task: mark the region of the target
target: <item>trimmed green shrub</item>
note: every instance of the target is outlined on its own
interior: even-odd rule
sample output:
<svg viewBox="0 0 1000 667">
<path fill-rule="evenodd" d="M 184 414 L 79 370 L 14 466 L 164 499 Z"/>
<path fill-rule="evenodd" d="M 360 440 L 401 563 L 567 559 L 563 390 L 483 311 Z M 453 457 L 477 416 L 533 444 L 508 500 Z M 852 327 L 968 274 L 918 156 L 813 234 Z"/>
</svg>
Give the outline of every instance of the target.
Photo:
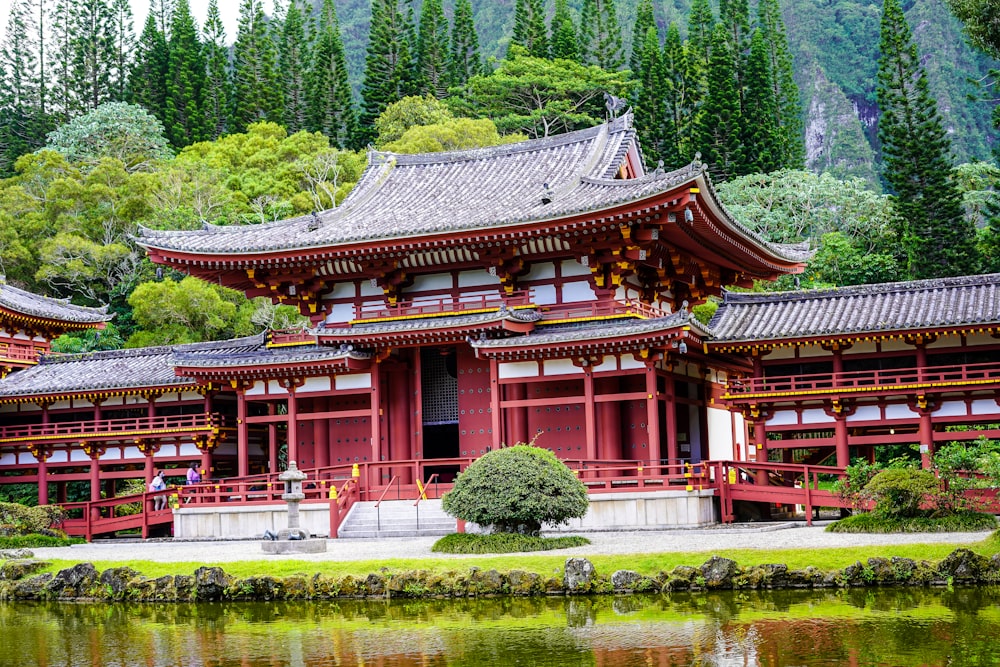
<svg viewBox="0 0 1000 667">
<path fill-rule="evenodd" d="M 573 518 L 582 518 L 587 511 L 589 503 L 586 489 L 569 468 L 559 461 L 551 451 L 531 445 L 518 445 L 489 452 L 474 462 L 458 476 L 453 489 L 442 497 L 443 510 L 459 519 L 490 527 L 493 532 L 537 534 L 543 523 L 562 524 Z"/>
<path fill-rule="evenodd" d="M 937 478 L 929 471 L 910 468 L 884 470 L 876 474 L 865 486 L 862 492 L 863 497 L 873 503 L 873 512 L 878 515 L 892 517 L 912 517 L 921 516 L 927 513 L 921 509 L 921 505 L 935 498 L 940 488 Z"/>
<path fill-rule="evenodd" d="M 51 515 L 52 510 L 42 506 L 31 507 L 14 503 L 0 503 L 0 536 L 6 536 L 25 535 L 49 529 L 53 522 Z"/>
<path fill-rule="evenodd" d="M 993 515 L 979 512 L 960 512 L 940 517 L 889 517 L 872 513 L 861 513 L 837 521 L 826 528 L 827 532 L 850 533 L 905 533 L 928 532 L 972 532 L 997 529 L 997 520 Z"/>
<path fill-rule="evenodd" d="M 454 533 L 438 540 L 432 547 L 432 552 L 458 554 L 486 554 L 543 551 L 575 547 L 590 544 L 588 539 L 578 536 L 548 537 L 532 536 L 515 533 L 469 534 Z"/>
<path fill-rule="evenodd" d="M 69 546 L 73 544 L 81 544 L 85 542 L 84 538 L 47 535 L 43 534 L 29 534 L 27 535 L 21 535 L 5 537 L 0 537 L 0 549 L 15 549 Z"/>
</svg>

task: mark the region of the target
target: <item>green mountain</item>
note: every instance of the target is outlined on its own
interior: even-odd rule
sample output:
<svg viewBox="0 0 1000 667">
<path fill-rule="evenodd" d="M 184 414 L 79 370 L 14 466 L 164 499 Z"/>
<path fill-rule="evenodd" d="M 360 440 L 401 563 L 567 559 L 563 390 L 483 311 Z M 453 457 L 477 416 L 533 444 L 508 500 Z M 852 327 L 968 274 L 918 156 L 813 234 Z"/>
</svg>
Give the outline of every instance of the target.
<svg viewBox="0 0 1000 667">
<path fill-rule="evenodd" d="M 878 147 L 876 137 L 878 111 L 875 100 L 881 2 L 869 0 L 783 0 L 782 6 L 805 115 L 807 162 L 809 169 L 876 180 Z M 983 79 L 1000 64 L 971 48 L 963 37 L 961 24 L 952 16 L 942 0 L 911 0 L 903 4 L 943 117 L 952 136 L 956 163 L 989 158 L 997 136 L 990 123 L 991 106 L 982 100 L 974 81 Z M 502 58 L 506 50 L 513 24 L 514 0 L 471 0 L 483 57 Z M 367 42 L 370 0 L 337 0 L 337 4 L 354 90 L 359 91 Z M 655 17 L 663 33 L 674 20 L 685 34 L 691 0 L 654 0 Z M 638 0 L 619 0 L 619 17 L 629 54 Z M 582 0 L 569 0 L 569 7 L 578 21 Z M 445 11 L 450 20 L 454 1 L 444 0 Z M 413 14 L 419 18 L 420 0 L 413 0 Z M 550 16 L 555 0 L 548 0 Z"/>
</svg>

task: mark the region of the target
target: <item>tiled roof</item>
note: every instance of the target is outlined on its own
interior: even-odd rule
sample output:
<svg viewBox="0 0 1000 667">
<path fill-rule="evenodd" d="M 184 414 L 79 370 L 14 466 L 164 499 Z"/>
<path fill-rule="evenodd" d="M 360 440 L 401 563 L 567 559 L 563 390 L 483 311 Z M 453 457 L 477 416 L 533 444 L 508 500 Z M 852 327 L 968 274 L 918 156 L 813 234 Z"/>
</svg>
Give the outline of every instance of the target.
<svg viewBox="0 0 1000 667">
<path fill-rule="evenodd" d="M 700 161 L 673 172 L 658 171 L 635 179 L 614 178 L 636 136 L 628 115 L 606 124 L 566 134 L 489 148 L 433 154 L 405 155 L 371 152 L 367 169 L 346 200 L 338 208 L 273 223 L 223 227 L 207 226 L 201 230 L 181 231 L 140 230 L 139 242 L 147 248 L 198 254 L 249 254 L 331 247 L 347 244 L 501 227 L 591 212 L 665 193 L 691 180 L 709 181 Z M 707 189 L 733 232 L 785 260 L 800 261 L 801 251 L 778 244 L 768 244 L 730 217 L 718 203 L 709 183 Z"/>
<path fill-rule="evenodd" d="M 537 310 L 526 308 L 522 309 L 502 309 L 481 313 L 393 320 L 367 323 L 363 322 L 347 327 L 320 327 L 312 331 L 316 336 L 331 338 L 343 338 L 347 340 L 362 342 L 367 336 L 419 331 L 459 329 L 477 326 L 499 325 L 504 320 L 520 322 L 538 322 L 542 316 Z"/>
<path fill-rule="evenodd" d="M 1000 324 L 1000 274 L 985 275 L 856 286 L 823 290 L 759 293 L 725 293 L 723 302 L 710 323 L 715 342 L 746 342 L 797 338 L 838 334 L 842 335 Z"/>
<path fill-rule="evenodd" d="M 41 364 L 10 374 L 0 384 L 0 399 L 5 398 L 90 391 L 107 391 L 154 387 L 194 385 L 193 380 L 177 376 L 174 371 L 173 356 L 175 352 L 182 352 L 191 356 L 210 357 L 223 352 L 234 354 L 261 348 L 263 344 L 263 335 L 217 342 L 141 348 L 44 357 Z"/>
<path fill-rule="evenodd" d="M 354 351 L 345 347 L 337 348 L 309 345 L 274 348 L 265 348 L 246 350 L 220 350 L 216 352 L 205 354 L 187 351 L 178 351 L 173 354 L 172 360 L 174 365 L 185 368 L 217 368 L 297 364 L 306 365 L 321 362 L 348 359 L 364 360 L 371 358 L 368 353 Z"/>
<path fill-rule="evenodd" d="M 37 317 L 69 323 L 91 325 L 109 321 L 112 316 L 106 313 L 106 307 L 98 308 L 92 308 L 73 305 L 66 300 L 56 299 L 42 296 L 16 288 L 4 282 L 0 282 L 0 307 L 23 315 Z"/>
<path fill-rule="evenodd" d="M 626 318 L 615 320 L 590 321 L 581 323 L 559 324 L 540 326 L 534 331 L 526 335 L 492 339 L 470 340 L 472 347 L 480 349 L 505 349 L 523 347 L 543 347 L 549 345 L 574 342 L 597 341 L 630 336 L 640 336 L 654 334 L 689 325 L 701 332 L 703 328 L 696 321 L 691 320 L 688 312 L 679 311 L 664 317 L 645 319 Z"/>
</svg>

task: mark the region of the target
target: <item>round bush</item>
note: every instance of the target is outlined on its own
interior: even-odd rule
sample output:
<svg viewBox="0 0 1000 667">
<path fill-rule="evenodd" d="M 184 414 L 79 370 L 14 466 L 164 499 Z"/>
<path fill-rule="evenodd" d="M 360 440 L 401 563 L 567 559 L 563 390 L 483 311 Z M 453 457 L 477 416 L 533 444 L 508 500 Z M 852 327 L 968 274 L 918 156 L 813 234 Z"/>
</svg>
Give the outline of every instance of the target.
<svg viewBox="0 0 1000 667">
<path fill-rule="evenodd" d="M 540 530 L 542 523 L 562 524 L 573 518 L 583 518 L 589 505 L 586 488 L 566 465 L 558 460 L 551 451 L 530 445 L 518 445 L 489 452 L 474 462 L 458 476 L 453 490 L 443 496 L 442 505 L 446 512 L 459 519 L 491 527 L 494 532 L 516 532 L 535 534 Z"/>
<path fill-rule="evenodd" d="M 930 501 L 931 506 L 936 504 L 934 500 L 939 491 L 939 482 L 931 472 L 912 468 L 882 470 L 865 485 L 862 495 L 874 503 L 874 512 L 883 516 L 896 517 L 916 517 L 926 514 L 921 509 L 921 504 Z"/>
</svg>

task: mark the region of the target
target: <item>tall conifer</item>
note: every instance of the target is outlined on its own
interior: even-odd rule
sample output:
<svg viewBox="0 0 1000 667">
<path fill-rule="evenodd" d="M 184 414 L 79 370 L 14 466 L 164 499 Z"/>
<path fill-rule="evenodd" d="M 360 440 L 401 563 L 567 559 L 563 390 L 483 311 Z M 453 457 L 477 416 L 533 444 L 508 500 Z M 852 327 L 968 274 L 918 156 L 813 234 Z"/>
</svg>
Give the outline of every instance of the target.
<svg viewBox="0 0 1000 667">
<path fill-rule="evenodd" d="M 658 31 L 655 24 L 648 25 L 643 33 L 638 32 L 639 25 L 637 20 L 637 31 L 634 38 L 640 40 L 633 52 L 637 57 L 637 66 L 632 73 L 638 84 L 635 90 L 634 106 L 635 123 L 647 162 L 654 163 L 664 158 L 667 128 L 663 122 L 669 118 L 665 113 L 664 76 L 661 60 L 661 52 Z"/>
<path fill-rule="evenodd" d="M 451 80 L 449 65 L 449 45 L 448 24 L 440 0 L 424 0 L 421 10 L 417 44 L 417 66 L 419 81 L 419 93 L 429 94 L 439 99 L 446 97 Z"/>
<path fill-rule="evenodd" d="M 410 39 L 412 28 L 396 0 L 373 0 L 370 37 L 366 60 L 365 76 L 362 88 L 363 105 L 358 124 L 358 144 L 364 145 L 372 142 L 376 136 L 375 120 L 390 103 L 417 92 L 414 60 Z"/>
<path fill-rule="evenodd" d="M 746 85 L 744 119 L 742 126 L 743 155 L 744 154 L 742 173 L 769 173 L 783 167 L 783 144 L 777 123 L 778 119 L 777 102 L 775 98 L 769 57 L 761 30 L 755 30 L 752 37 L 749 57 L 746 64 L 745 81 Z"/>
<path fill-rule="evenodd" d="M 664 76 L 665 113 L 668 117 L 664 141 L 665 145 L 661 156 L 667 169 L 677 168 L 689 162 L 696 151 L 692 139 L 693 125 L 701 96 L 702 83 L 696 63 L 697 59 L 690 50 L 689 44 L 682 43 L 678 27 L 675 23 L 671 23 L 667 31 L 661 60 Z"/>
<path fill-rule="evenodd" d="M 878 130 L 885 164 L 885 178 L 893 192 L 901 228 L 902 243 L 907 255 L 910 277 L 917 279 L 976 273 L 979 267 L 974 224 L 964 216 L 960 195 L 951 174 L 950 143 L 941 121 L 935 101 L 929 91 L 926 73 L 921 63 L 899 0 L 885 0 L 881 24 L 880 57 L 876 92 L 881 113 Z"/>
<path fill-rule="evenodd" d="M 110 76 L 113 101 L 125 101 L 131 60 L 133 56 L 136 43 L 134 28 L 133 17 L 129 0 L 111 0 L 111 32 L 113 59 Z"/>
<path fill-rule="evenodd" d="M 781 164 L 783 168 L 800 169 L 804 166 L 804 135 L 800 92 L 794 78 L 793 62 L 788 43 L 784 24 L 778 0 L 760 0 L 758 7 L 758 26 L 762 34 L 767 51 L 772 77 L 773 95 L 776 103 L 777 125 L 782 146 L 782 155 Z"/>
<path fill-rule="evenodd" d="M 284 106 L 283 115 L 283 124 L 288 131 L 293 133 L 305 128 L 307 113 L 306 90 L 306 74 L 311 59 L 310 48 L 307 36 L 307 11 L 300 7 L 299 0 L 289 0 L 280 28 L 278 48 L 278 70 L 281 80 Z"/>
<path fill-rule="evenodd" d="M 339 24 L 333 0 L 324 0 L 318 20 L 318 27 L 312 60 L 307 76 L 307 126 L 310 131 L 318 131 L 327 136 L 332 144 L 342 148 L 347 147 L 354 138 L 356 129 L 355 118 L 343 44 L 340 33 Z"/>
<path fill-rule="evenodd" d="M 703 71 L 707 70 L 710 59 L 712 40 L 716 19 L 708 0 L 693 0 L 688 18 L 688 43 L 696 65 Z"/>
<path fill-rule="evenodd" d="M 243 132 L 249 124 L 263 120 L 282 122 L 283 111 L 281 85 L 276 66 L 275 46 L 270 34 L 264 13 L 262 0 L 242 0 L 240 6 L 239 29 L 233 49 L 233 98 L 231 131 Z"/>
<path fill-rule="evenodd" d="M 139 39 L 127 89 L 128 102 L 142 106 L 163 123 L 166 117 L 167 75 L 168 65 L 168 47 L 163 34 L 158 28 L 155 14 L 149 12 L 143 31 Z"/>
<path fill-rule="evenodd" d="M 38 120 L 41 116 L 39 66 L 35 41 L 34 17 L 30 0 L 16 0 L 10 9 L 3 41 L 0 45 L 0 176 L 9 176 L 14 161 L 20 156 L 44 145 L 44 134 L 38 135 Z"/>
<path fill-rule="evenodd" d="M 725 27 L 730 51 L 733 58 L 733 68 L 736 79 L 736 89 L 742 113 L 745 108 L 744 96 L 745 82 L 745 68 L 749 50 L 750 30 L 749 9 L 748 0 L 720 0 L 719 24 Z"/>
<path fill-rule="evenodd" d="M 730 49 L 728 32 L 723 24 L 718 24 L 713 32 L 707 84 L 708 93 L 698 117 L 694 133 L 695 144 L 701 151 L 703 158 L 714 178 L 724 181 L 742 173 L 743 158 L 740 137 L 741 115 L 736 89 L 736 78 L 733 55 Z"/>
<path fill-rule="evenodd" d="M 463 85 L 471 78 L 481 73 L 483 69 L 479 46 L 479 42 L 473 19 L 473 14 L 470 0 L 456 0 L 450 47 L 450 66 L 453 85 Z"/>
<path fill-rule="evenodd" d="M 597 65 L 608 71 L 619 71 L 624 65 L 623 41 L 614 0 L 584 0 L 581 11 L 581 21 L 579 31 L 579 49 L 581 62 L 586 65 Z"/>
<path fill-rule="evenodd" d="M 576 28 L 566 0 L 555 0 L 555 12 L 551 24 L 551 32 L 550 51 L 552 57 L 578 61 L 579 57 L 578 38 Z"/>
<path fill-rule="evenodd" d="M 513 31 L 510 44 L 518 44 L 525 48 L 530 56 L 541 58 L 549 58 L 548 36 L 545 21 L 544 4 L 542 0 L 516 0 Z"/>
<path fill-rule="evenodd" d="M 217 0 L 210 0 L 203 32 L 204 36 L 203 43 L 206 65 L 205 100 L 204 107 L 206 135 L 208 139 L 216 139 L 226 133 L 229 113 L 230 100 L 232 95 L 228 70 L 228 51 L 224 26 L 219 13 Z"/>
<path fill-rule="evenodd" d="M 636 12 L 636 19 L 633 31 L 633 38 L 632 51 L 629 62 L 629 67 L 635 77 L 640 70 L 645 44 L 646 37 L 650 27 L 655 29 L 656 25 L 652 0 L 640 0 Z"/>
<path fill-rule="evenodd" d="M 171 34 L 168 47 L 167 86 L 164 127 L 168 139 L 175 148 L 180 148 L 209 137 L 205 127 L 205 108 L 206 68 L 197 27 L 191 14 L 188 0 L 177 0 L 171 22 Z"/>
<path fill-rule="evenodd" d="M 51 113 L 56 123 L 62 123 L 69 119 L 74 107 L 72 82 L 73 66 L 73 37 L 75 33 L 74 18 L 74 0 L 54 0 L 51 6 L 50 22 L 51 32 L 47 51 L 48 69 L 52 83 L 50 91 Z"/>
<path fill-rule="evenodd" d="M 112 100 L 112 70 L 115 60 L 111 10 L 106 0 L 75 0 L 74 11 L 72 45 L 73 57 L 71 74 L 72 78 L 73 101 L 75 109 L 81 111 L 89 111 L 106 102 Z"/>
</svg>

